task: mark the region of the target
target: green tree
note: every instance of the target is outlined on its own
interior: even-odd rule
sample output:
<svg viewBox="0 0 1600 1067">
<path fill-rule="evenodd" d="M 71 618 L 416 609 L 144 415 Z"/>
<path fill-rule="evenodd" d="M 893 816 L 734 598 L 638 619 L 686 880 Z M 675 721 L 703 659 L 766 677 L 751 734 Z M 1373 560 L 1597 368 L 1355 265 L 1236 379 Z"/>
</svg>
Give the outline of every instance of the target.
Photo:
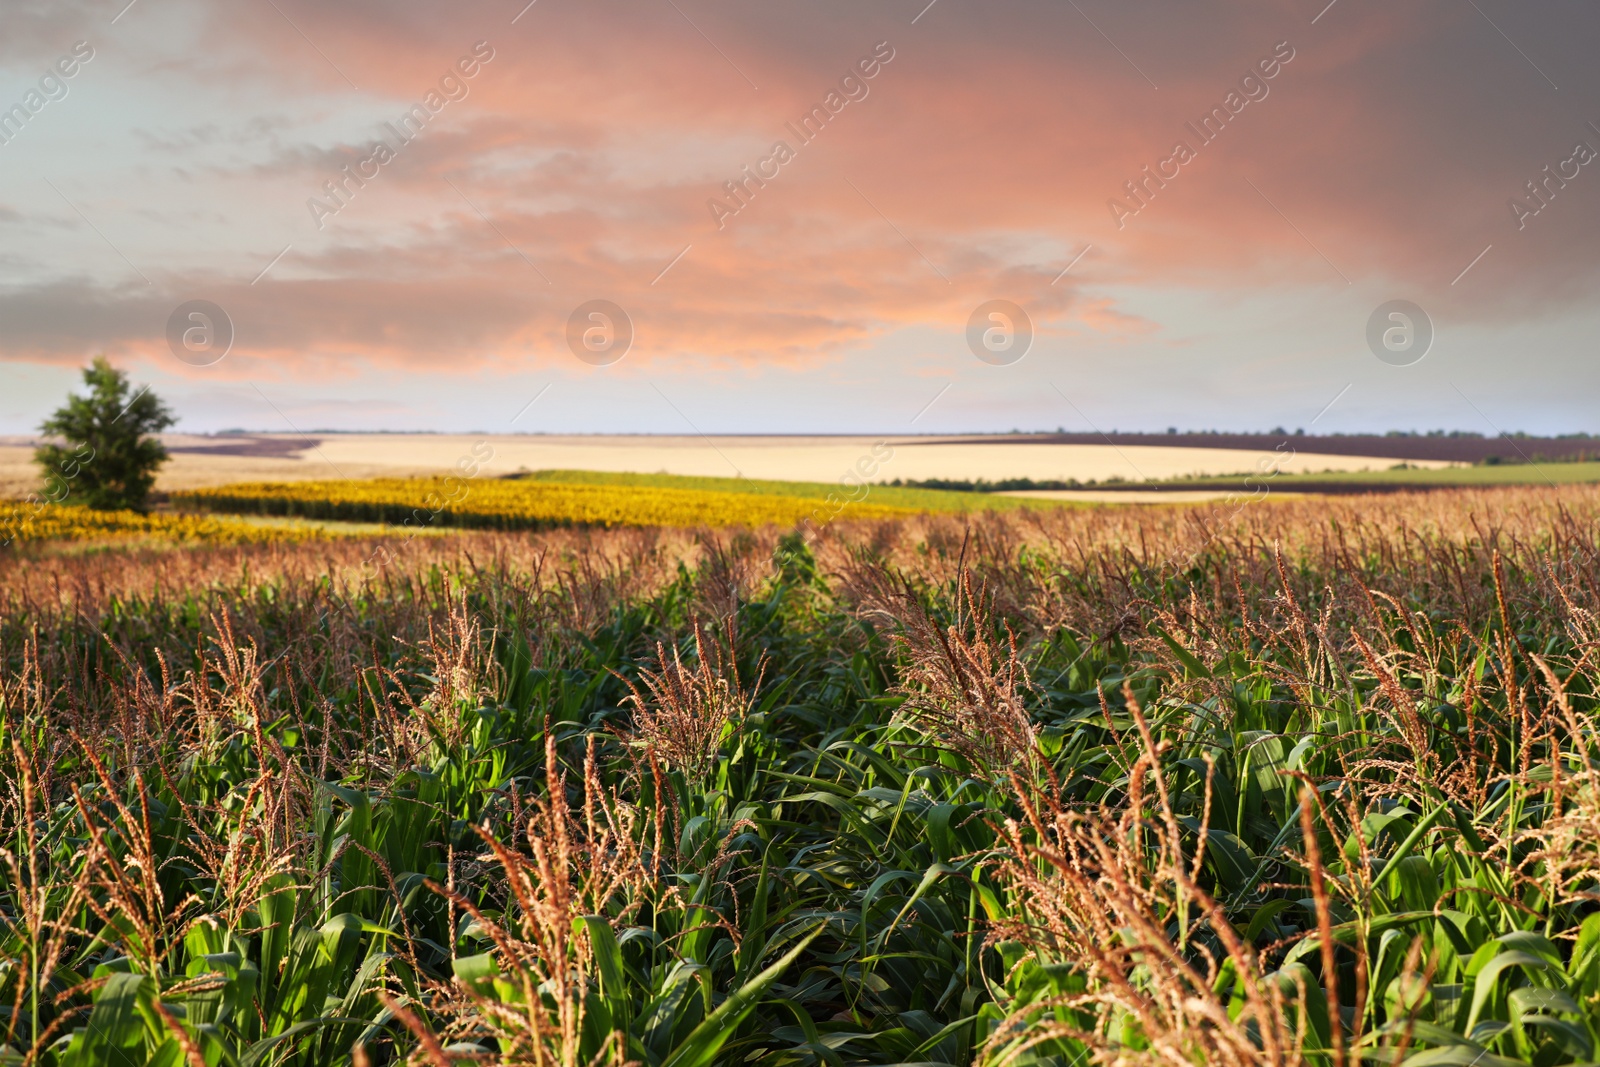
<svg viewBox="0 0 1600 1067">
<path fill-rule="evenodd" d="M 134 393 L 126 375 L 101 355 L 82 373 L 89 390 L 88 396 L 73 396 L 39 427 L 42 433 L 66 443 L 47 443 L 35 451 L 35 459 L 46 476 L 46 494 L 57 503 L 74 496 L 92 508 L 107 510 L 126 508 L 144 510 L 159 467 L 169 455 L 155 435 L 177 421 L 164 403 L 146 388 Z"/>
</svg>

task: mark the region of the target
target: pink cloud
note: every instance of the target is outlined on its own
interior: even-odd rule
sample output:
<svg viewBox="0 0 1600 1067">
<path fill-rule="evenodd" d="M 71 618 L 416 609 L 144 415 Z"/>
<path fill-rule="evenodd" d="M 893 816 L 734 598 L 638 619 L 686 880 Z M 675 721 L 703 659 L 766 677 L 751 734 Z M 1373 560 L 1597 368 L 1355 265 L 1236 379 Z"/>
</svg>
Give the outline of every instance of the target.
<svg viewBox="0 0 1600 1067">
<path fill-rule="evenodd" d="M 683 5 L 714 46 L 666 3 L 538 4 L 511 26 L 518 4 L 481 3 L 455 9 L 283 0 L 205 9 L 206 80 L 230 71 L 283 94 L 272 111 L 307 117 L 303 128 L 269 124 L 273 152 L 213 173 L 240 188 L 240 211 L 253 209 L 263 183 L 293 209 L 370 150 L 370 140 L 314 134 L 313 109 L 360 117 L 375 134 L 484 39 L 495 58 L 319 232 L 304 213 L 302 246 L 260 286 L 197 263 L 164 276 L 155 296 L 65 281 L 11 287 L 7 357 L 78 360 L 84 350 L 158 351 L 163 308 L 199 289 L 230 310 L 244 351 L 308 373 L 355 362 L 400 368 L 503 363 L 562 348 L 566 317 L 580 301 L 605 296 L 630 310 L 639 356 L 801 364 L 857 349 L 900 329 L 936 324 L 959 330 L 976 302 L 1003 294 L 1045 320 L 1136 340 L 1159 335 L 1162 325 L 1124 310 L 1107 290 L 1124 285 L 1226 291 L 1396 281 L 1420 298 L 1456 299 L 1449 280 L 1486 242 L 1502 242 L 1504 267 L 1461 308 L 1481 320 L 1513 318 L 1586 300 L 1594 270 L 1595 214 L 1575 202 L 1564 223 L 1517 235 L 1505 224 L 1504 198 L 1579 135 L 1583 124 L 1552 112 L 1527 122 L 1456 67 L 1454 45 L 1499 49 L 1470 10 L 1368 11 L 1342 4 L 1314 27 L 1299 6 L 1234 4 L 1141 22 L 1130 13 L 1098 12 L 1122 55 L 1072 12 L 1032 3 L 977 10 L 949 0 L 918 21 L 845 7 L 757 10 L 725 2 Z M 1119 229 L 1107 203 L 1161 158 L 1281 40 L 1295 55 L 1226 128 Z M 811 144 L 801 144 L 787 129 L 882 40 L 895 55 Z M 796 155 L 719 231 L 706 204 L 782 139 Z M 1496 80 L 1520 78 L 1516 58 L 1492 53 Z M 1056 285 L 1050 280 L 1089 243 L 1096 251 Z M 195 145 L 162 142 L 181 161 Z"/>
</svg>

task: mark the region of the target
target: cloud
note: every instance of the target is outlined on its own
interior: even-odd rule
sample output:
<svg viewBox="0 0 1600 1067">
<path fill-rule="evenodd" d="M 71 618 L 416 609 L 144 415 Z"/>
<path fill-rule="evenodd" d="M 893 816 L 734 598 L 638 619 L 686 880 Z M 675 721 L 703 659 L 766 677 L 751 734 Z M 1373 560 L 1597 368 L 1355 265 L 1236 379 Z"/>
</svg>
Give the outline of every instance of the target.
<svg viewBox="0 0 1600 1067">
<path fill-rule="evenodd" d="M 416 369 L 563 354 L 566 316 L 584 299 L 612 298 L 634 317 L 639 358 L 803 365 L 869 347 L 895 332 L 932 324 L 959 332 L 972 305 L 999 295 L 1020 302 L 1052 330 L 1097 332 L 1127 344 L 1159 342 L 1172 326 L 1119 306 L 1119 291 L 1168 287 L 1218 294 L 1376 286 L 1449 306 L 1460 320 L 1494 325 L 1581 308 L 1595 283 L 1600 169 L 1583 175 L 1522 233 L 1512 229 L 1504 202 L 1590 131 L 1474 10 L 1440 2 L 1400 10 L 1338 5 L 1313 27 L 1299 6 L 1234 2 L 1146 17 L 1135 8 L 1091 8 L 1096 23 L 1051 3 L 940 4 L 911 26 L 910 15 L 834 2 L 794 9 L 707 2 L 683 7 L 638 1 L 532 7 L 512 26 L 518 4 L 478 2 L 459 7 L 281 0 L 274 5 L 191 6 L 194 68 L 147 56 L 167 90 L 194 98 L 141 125 L 104 174 L 181 172 L 243 216 L 269 211 L 295 250 L 256 286 L 241 254 L 219 265 L 214 246 L 189 255 L 183 218 L 147 205 L 151 244 L 169 265 L 154 296 L 50 269 L 0 282 L 5 358 L 77 360 L 89 349 L 158 353 L 169 309 L 195 295 L 218 301 L 236 320 L 239 350 L 298 374 L 358 365 Z M 319 228 L 305 203 L 370 152 L 372 141 L 480 39 L 496 53 L 454 101 Z M 1251 69 L 1285 40 L 1295 57 L 1210 145 L 1119 228 L 1107 207 Z M 1516 35 L 1560 75 L 1564 99 L 1594 99 L 1597 76 L 1566 44 L 1574 23 L 1600 28 L 1592 10 L 1567 6 L 1559 23 L 1543 13 L 1519 16 Z M 881 40 L 895 49 L 864 101 L 848 104 L 809 145 L 788 128 Z M 797 153 L 720 231 L 706 204 L 781 139 Z M 72 39 L 87 9 L 32 3 L 18 30 L 34 42 Z M 1449 283 L 1487 244 L 1495 248 L 1458 287 Z M 1054 286 L 1050 280 L 1088 244 L 1095 250 Z M 154 49 L 153 30 L 133 27 L 129 38 Z"/>
<path fill-rule="evenodd" d="M 85 30 L 102 17 L 105 5 L 84 0 L 8 0 L 6 7 L 6 32 L 0 36 L 0 66 L 17 67 L 26 72 L 37 66 L 42 70 L 76 41 L 85 38 Z"/>
</svg>

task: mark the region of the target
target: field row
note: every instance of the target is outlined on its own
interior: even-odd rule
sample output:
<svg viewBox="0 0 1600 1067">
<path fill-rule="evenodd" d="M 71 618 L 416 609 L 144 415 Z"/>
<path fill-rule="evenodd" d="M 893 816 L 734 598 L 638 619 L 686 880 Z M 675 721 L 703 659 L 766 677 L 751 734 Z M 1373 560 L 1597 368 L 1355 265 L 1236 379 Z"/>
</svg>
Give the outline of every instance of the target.
<svg viewBox="0 0 1600 1067">
<path fill-rule="evenodd" d="M 1016 509 L 1022 501 L 989 495 L 896 487 L 558 471 L 548 471 L 507 479 L 462 477 L 243 483 L 171 494 L 169 510 L 150 515 L 35 502 L 0 503 L 0 544 L 63 541 L 146 541 L 227 544 L 438 532 L 455 528 L 516 531 L 571 527 L 657 526 L 670 528 L 823 526 L 843 516 L 853 519 L 905 518 L 916 514 Z"/>
<path fill-rule="evenodd" d="M 192 514 L 142 514 L 131 511 L 101 511 L 78 506 L 23 504 L 0 501 L 0 548 L 17 544 L 68 541 L 105 541 L 227 545 L 315 540 L 337 535 L 324 528 L 300 523 L 260 523 Z"/>
<path fill-rule="evenodd" d="M 419 526 L 438 525 L 523 531 L 568 526 L 790 526 L 808 519 L 823 521 L 828 509 L 825 503 L 806 498 L 649 486 L 564 484 L 513 480 L 439 478 L 244 484 L 178 493 L 174 500 L 182 506 L 227 513 L 274 515 Z M 868 501 L 850 506 L 857 518 L 884 518 L 907 515 L 913 511 Z"/>
<path fill-rule="evenodd" d="M 832 523 L 811 540 L 770 529 L 710 536 L 634 527 L 422 537 L 378 576 L 356 568 L 369 545 L 348 541 L 0 561 L 0 1064 L 333 1067 L 466 1063 L 584 1067 L 1594 1067 L 1600 1028 L 1600 500 L 1569 488 L 1290 501 L 1245 509 L 1098 508 Z"/>
</svg>

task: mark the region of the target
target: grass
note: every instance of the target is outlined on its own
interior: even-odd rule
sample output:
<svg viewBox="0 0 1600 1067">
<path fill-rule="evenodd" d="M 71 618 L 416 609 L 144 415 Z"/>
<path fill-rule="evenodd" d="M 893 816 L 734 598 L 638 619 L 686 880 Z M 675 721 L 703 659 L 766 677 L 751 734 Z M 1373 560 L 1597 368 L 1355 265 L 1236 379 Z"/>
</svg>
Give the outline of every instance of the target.
<svg viewBox="0 0 1600 1067">
<path fill-rule="evenodd" d="M 182 555 L 0 560 L 0 1059 L 41 1064 L 634 1064 L 649 1067 L 953 1064 L 1557 1067 L 1593 1062 L 1600 1035 L 1599 503 L 1582 490 L 1516 490 L 1283 502 L 1271 508 L 1081 509 L 835 523 L 810 542 L 772 532 L 714 536 L 635 529 L 466 534 L 410 542 L 373 576 L 368 542 L 195 548 Z"/>
<path fill-rule="evenodd" d="M 693 477 L 662 474 L 642 474 L 560 470 L 547 470 L 509 476 L 517 479 L 561 484 L 616 485 L 678 488 L 824 500 L 831 496 L 845 497 L 858 490 L 835 483 L 819 483 L 716 477 Z M 956 513 L 983 510 L 1010 510 L 1027 505 L 1023 501 L 1012 498 L 979 496 L 965 492 L 873 484 L 864 500 L 882 505 L 919 511 Z"/>
<path fill-rule="evenodd" d="M 1334 490 L 1367 486 L 1386 488 L 1406 487 L 1433 488 L 1564 485 L 1600 483 L 1600 463 L 1584 462 L 1557 463 L 1481 465 L 1426 469 L 1411 468 L 1361 471 L 1288 474 L 1263 473 L 1177 479 L 1159 483 L 1128 484 L 1127 488 L 1142 488 L 1150 486 L 1192 488 L 1231 488 L 1254 492 L 1264 487 L 1277 491 L 1314 491 L 1325 486 Z"/>
</svg>

